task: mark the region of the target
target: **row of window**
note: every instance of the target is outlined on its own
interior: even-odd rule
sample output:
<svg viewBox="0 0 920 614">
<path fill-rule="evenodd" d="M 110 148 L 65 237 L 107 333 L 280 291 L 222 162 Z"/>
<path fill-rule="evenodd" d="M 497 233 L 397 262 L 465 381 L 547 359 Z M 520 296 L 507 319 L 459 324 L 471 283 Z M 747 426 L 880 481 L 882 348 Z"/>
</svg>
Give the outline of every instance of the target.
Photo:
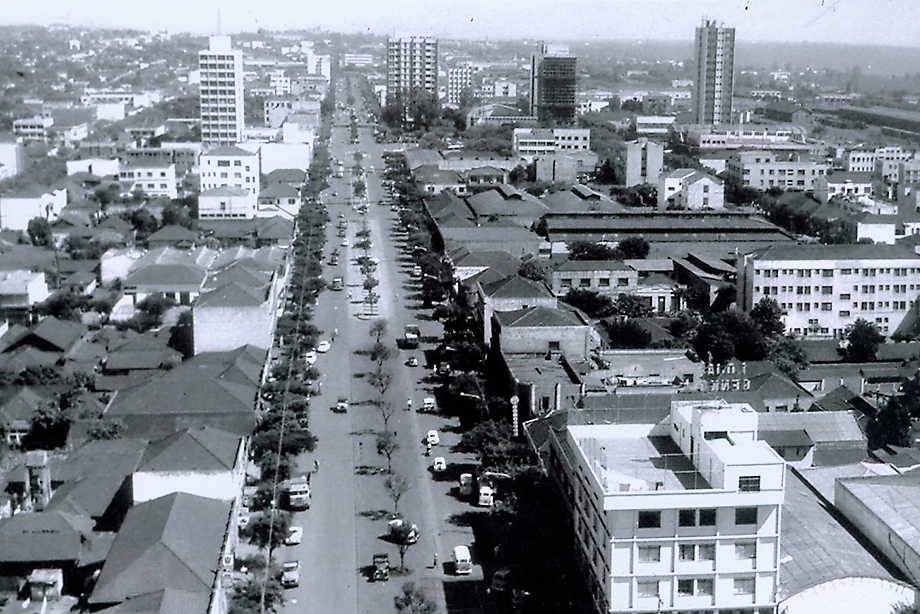
<svg viewBox="0 0 920 614">
<path fill-rule="evenodd" d="M 872 311 L 876 309 L 888 309 L 896 311 L 907 311 L 912 303 L 905 301 L 869 301 L 855 302 L 852 303 L 852 308 L 861 311 Z M 818 303 L 790 303 L 782 302 L 777 304 L 784 310 L 800 312 L 808 312 L 812 311 L 812 304 L 815 311 L 830 312 L 834 310 L 833 303 L 828 302 Z M 838 316 L 843 317 L 849 317 L 851 313 L 850 310 L 838 310 Z"/>
<path fill-rule="evenodd" d="M 677 580 L 677 588 L 678 596 L 713 596 L 714 578 L 687 578 Z M 649 579 L 645 580 L 639 579 L 637 583 L 637 596 L 643 598 L 660 598 L 660 579 Z M 751 577 L 735 577 L 733 581 L 733 594 L 738 595 L 753 595 L 755 590 L 755 579 Z"/>
<path fill-rule="evenodd" d="M 716 526 L 716 509 L 683 509 L 678 511 L 678 525 L 682 527 L 705 526 Z M 662 512 L 657 510 L 638 511 L 638 529 L 656 529 L 661 528 Z M 756 507 L 740 507 L 734 509 L 734 522 L 736 526 L 749 525 L 756 525 L 758 520 L 758 511 Z M 754 491 L 760 491 L 760 478 L 756 476 L 740 478 L 745 482 L 739 482 L 739 490 Z"/>
<path fill-rule="evenodd" d="M 714 562 L 716 557 L 716 548 L 715 543 L 700 543 L 698 544 L 679 544 L 678 549 L 678 559 L 683 562 Z M 660 563 L 662 546 L 658 545 L 645 545 L 637 547 L 637 562 L 641 564 Z M 736 561 L 756 561 L 756 541 L 745 541 L 734 543 L 734 553 Z"/>
<path fill-rule="evenodd" d="M 768 278 L 776 278 L 781 275 L 793 275 L 800 278 L 805 277 L 817 276 L 828 277 L 834 277 L 835 273 L 835 269 L 757 269 L 753 272 L 756 276 L 761 274 Z M 839 275 L 861 275 L 865 277 L 872 277 L 878 275 L 890 274 L 896 276 L 906 276 L 909 274 L 916 274 L 920 273 L 920 268 L 843 268 L 839 270 Z"/>
<path fill-rule="evenodd" d="M 608 287 L 612 285 L 613 278 L 598 278 L 598 286 L 604 287 Z M 570 278 L 562 278 L 560 282 L 562 287 L 573 287 L 575 280 Z M 591 278 L 580 278 L 578 281 L 578 287 L 591 287 Z M 629 286 L 629 278 L 616 278 L 616 286 Z"/>
<path fill-rule="evenodd" d="M 809 286 L 793 286 L 763 286 L 763 294 L 767 296 L 771 295 L 775 296 L 781 293 L 790 293 L 794 291 L 796 295 L 811 295 L 814 289 L 814 294 L 831 295 L 834 289 L 832 286 L 817 286 L 813 288 Z M 860 292 L 860 287 L 862 293 L 866 294 L 878 292 L 884 292 L 905 293 L 909 290 L 920 290 L 920 284 L 879 284 L 878 286 L 872 285 L 852 286 L 852 292 Z M 848 292 L 839 295 L 840 300 L 850 300 L 851 296 Z M 761 288 L 755 285 L 754 292 L 760 292 Z"/>
</svg>

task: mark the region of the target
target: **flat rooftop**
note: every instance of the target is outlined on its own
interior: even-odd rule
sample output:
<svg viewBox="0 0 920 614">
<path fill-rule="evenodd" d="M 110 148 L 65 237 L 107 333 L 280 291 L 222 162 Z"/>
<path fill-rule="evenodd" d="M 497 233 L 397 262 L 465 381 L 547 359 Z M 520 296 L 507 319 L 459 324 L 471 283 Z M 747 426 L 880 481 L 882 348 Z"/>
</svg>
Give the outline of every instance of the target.
<svg viewBox="0 0 920 614">
<path fill-rule="evenodd" d="M 604 487 L 606 494 L 621 492 L 705 490 L 712 488 L 669 436 L 639 436 L 635 428 L 612 425 L 595 425 L 591 426 L 568 426 L 583 453 L 595 469 L 595 474 Z M 591 463 L 596 458 L 599 462 Z"/>
</svg>

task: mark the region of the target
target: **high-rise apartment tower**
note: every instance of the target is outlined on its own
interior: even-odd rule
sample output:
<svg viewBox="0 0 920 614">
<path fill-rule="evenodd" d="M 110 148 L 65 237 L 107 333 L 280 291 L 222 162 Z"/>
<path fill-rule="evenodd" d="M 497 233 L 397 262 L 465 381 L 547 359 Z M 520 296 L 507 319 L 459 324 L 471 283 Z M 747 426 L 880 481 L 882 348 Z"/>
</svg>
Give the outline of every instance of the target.
<svg viewBox="0 0 920 614">
<path fill-rule="evenodd" d="M 539 53 L 533 54 L 531 69 L 531 115 L 538 117 L 543 122 L 553 122 L 563 124 L 574 123 L 576 108 L 576 68 L 577 58 L 569 54 L 568 46 L 561 45 L 544 45 Z"/>
<path fill-rule="evenodd" d="M 243 140 L 244 120 L 244 96 L 242 51 L 232 49 L 230 36 L 211 36 L 209 49 L 199 51 L 199 64 L 201 76 L 200 88 L 201 136 L 203 146 L 207 148 L 216 146 L 237 144 Z"/>
<path fill-rule="evenodd" d="M 409 37 L 389 38 L 387 46 L 387 97 L 394 95 L 398 92 L 407 93 L 416 89 L 420 89 L 430 93 L 437 93 L 438 81 L 438 41 L 433 37 Z"/>
<path fill-rule="evenodd" d="M 699 124 L 719 124 L 731 122 L 733 83 L 734 50 L 735 32 L 734 28 L 726 28 L 707 20 L 700 27 L 696 28 L 696 74 L 693 99 L 694 121 Z"/>
</svg>

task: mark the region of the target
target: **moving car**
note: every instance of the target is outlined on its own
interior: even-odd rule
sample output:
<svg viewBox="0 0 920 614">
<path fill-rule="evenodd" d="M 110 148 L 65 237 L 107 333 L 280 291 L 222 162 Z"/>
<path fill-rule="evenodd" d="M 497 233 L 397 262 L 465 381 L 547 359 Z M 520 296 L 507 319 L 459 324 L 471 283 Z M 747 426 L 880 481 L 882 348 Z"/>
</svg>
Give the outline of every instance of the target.
<svg viewBox="0 0 920 614">
<path fill-rule="evenodd" d="M 324 353 L 328 352 L 331 348 L 331 343 L 327 340 L 321 340 L 317 346 L 316 351 L 320 353 Z"/>
<path fill-rule="evenodd" d="M 444 457 L 435 457 L 434 461 L 432 465 L 432 471 L 435 473 L 442 473 L 446 471 L 447 467 L 446 461 Z"/>
<path fill-rule="evenodd" d="M 284 588 L 291 588 L 299 586 L 300 568 L 300 561 L 287 561 L 282 566 L 282 570 L 281 583 Z"/>
<path fill-rule="evenodd" d="M 439 435 L 437 431 L 432 429 L 427 432 L 426 437 L 426 443 L 432 446 L 435 446 L 439 444 Z"/>
<path fill-rule="evenodd" d="M 303 536 L 303 527 L 297 526 L 291 526 L 287 537 L 285 540 L 285 545 L 296 545 L 301 543 Z"/>
<path fill-rule="evenodd" d="M 373 581 L 385 581 L 389 580 L 389 559 L 387 554 L 375 554 L 373 557 L 373 564 L 374 568 L 372 578 Z"/>
<path fill-rule="evenodd" d="M 413 367 L 417 367 L 419 363 L 417 357 L 411 357 L 405 362 L 406 366 Z"/>
<path fill-rule="evenodd" d="M 335 406 L 331 409 L 337 413 L 346 413 L 348 409 L 348 400 L 344 397 L 340 397 Z"/>
</svg>

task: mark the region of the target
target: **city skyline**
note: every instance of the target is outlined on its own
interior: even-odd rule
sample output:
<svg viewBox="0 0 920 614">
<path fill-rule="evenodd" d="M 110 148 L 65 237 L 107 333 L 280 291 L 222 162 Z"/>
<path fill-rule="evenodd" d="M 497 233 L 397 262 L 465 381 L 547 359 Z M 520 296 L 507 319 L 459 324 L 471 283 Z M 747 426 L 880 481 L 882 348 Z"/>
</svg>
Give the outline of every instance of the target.
<svg viewBox="0 0 920 614">
<path fill-rule="evenodd" d="M 299 16 L 288 6 L 256 5 L 238 0 L 198 0 L 190 11 L 188 2 L 165 0 L 155 5 L 132 6 L 131 11 L 113 0 L 47 0 L 39 4 L 20 3 L 7 7 L 0 19 L 0 24 L 70 25 L 209 34 L 217 33 L 218 23 L 223 34 L 258 30 L 313 29 L 347 33 L 363 32 L 384 35 L 414 34 L 466 39 L 643 40 L 693 40 L 695 27 L 705 18 L 736 28 L 739 42 L 772 41 L 920 47 L 912 26 L 919 5 L 911 0 L 775 0 L 701 0 L 690 2 L 667 0 L 571 0 L 565 12 L 565 22 L 561 24 L 558 3 L 541 0 L 504 0 L 500 3 L 472 0 L 463 2 L 399 0 L 384 3 L 350 0 L 313 7 Z"/>
</svg>

